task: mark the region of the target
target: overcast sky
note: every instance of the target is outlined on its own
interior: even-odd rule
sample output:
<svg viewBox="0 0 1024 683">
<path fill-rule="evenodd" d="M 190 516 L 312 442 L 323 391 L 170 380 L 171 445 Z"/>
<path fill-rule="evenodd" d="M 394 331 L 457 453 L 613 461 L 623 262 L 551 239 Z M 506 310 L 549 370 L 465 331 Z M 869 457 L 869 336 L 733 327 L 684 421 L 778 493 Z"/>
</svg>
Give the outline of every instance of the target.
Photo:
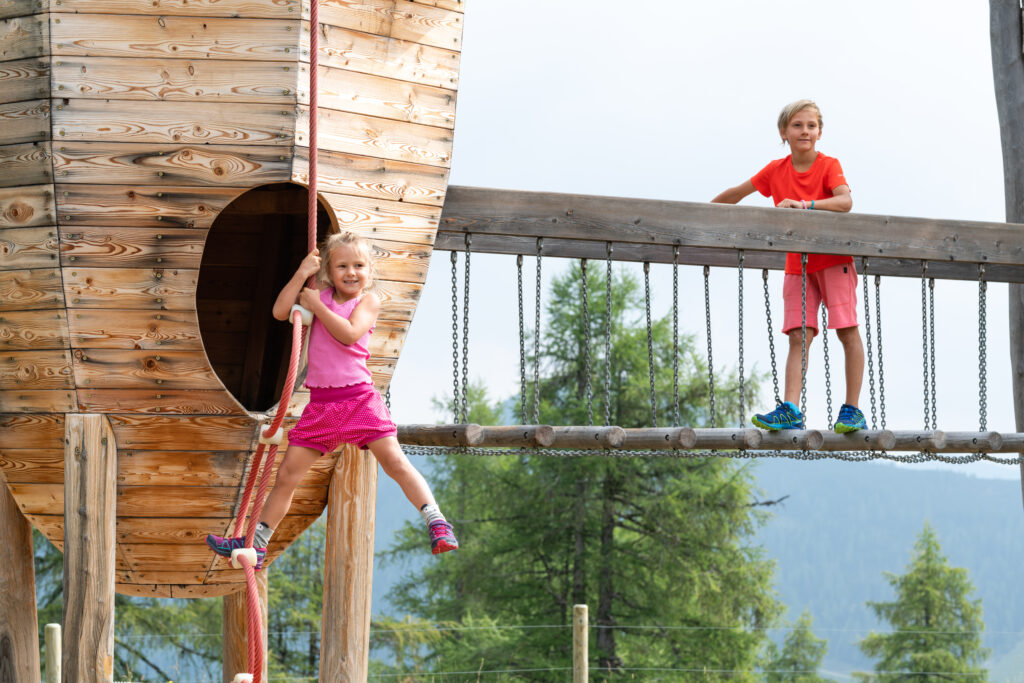
<svg viewBox="0 0 1024 683">
<path fill-rule="evenodd" d="M 804 96 L 818 101 L 825 121 L 818 150 L 840 159 L 851 186 L 856 212 L 991 221 L 1004 220 L 1001 161 L 989 48 L 987 3 L 980 0 L 912 2 L 861 0 L 856 3 L 788 1 L 649 2 L 637 5 L 599 0 L 471 0 L 467 5 L 451 184 L 705 202 L 721 190 L 749 178 L 769 160 L 787 155 L 774 124 L 782 105 Z M 396 422 L 432 422 L 442 418 L 431 409 L 429 397 L 452 391 L 449 254 L 437 252 L 393 382 L 392 401 Z M 519 392 L 514 257 L 475 255 L 472 281 L 470 375 L 485 380 L 495 398 Z M 936 308 L 939 429 L 978 429 L 977 332 L 977 284 L 938 282 Z M 883 281 L 883 319 L 888 427 L 916 429 L 923 425 L 920 280 L 891 278 Z M 1006 286 L 989 287 L 989 429 L 1014 430 L 1009 380 Z M 735 269 L 715 269 L 712 278 L 714 361 L 719 370 L 735 366 L 737 354 L 737 286 Z M 746 368 L 769 369 L 760 272 L 748 269 L 745 284 Z M 685 307 L 680 324 L 705 344 L 701 270 L 682 268 Z M 808 401 L 810 426 L 825 427 L 824 386 L 820 343 L 811 357 Z M 654 313 L 668 314 L 671 303 L 671 267 L 653 265 Z M 834 406 L 842 403 L 841 353 L 833 335 Z M 1016 468 L 982 465 L 971 469 L 979 475 L 1018 477 Z M 774 321 L 781 321 L 781 277 L 771 278 Z M 544 262 L 545 281 L 567 264 L 551 258 Z M 534 261 L 526 259 L 526 288 L 532 293 Z M 755 194 L 745 204 L 768 206 L 770 201 Z M 757 405 L 770 409 L 770 387 Z M 868 412 L 867 377 L 861 405 Z M 532 319 L 532 297 L 527 297 L 527 315 Z"/>
</svg>

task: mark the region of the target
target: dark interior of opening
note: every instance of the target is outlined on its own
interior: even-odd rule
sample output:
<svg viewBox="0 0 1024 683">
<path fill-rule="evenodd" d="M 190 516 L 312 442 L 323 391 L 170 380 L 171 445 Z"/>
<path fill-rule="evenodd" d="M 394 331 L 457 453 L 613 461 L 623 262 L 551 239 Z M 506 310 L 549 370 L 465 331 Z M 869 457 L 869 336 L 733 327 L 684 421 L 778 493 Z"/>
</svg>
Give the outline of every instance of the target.
<svg viewBox="0 0 1024 683">
<path fill-rule="evenodd" d="M 197 295 L 198 320 L 206 352 L 216 373 L 227 388 L 246 409 L 263 412 L 277 402 L 286 376 L 291 342 L 291 324 L 273 320 L 271 310 L 277 295 L 290 278 L 307 251 L 307 189 L 289 182 L 258 187 L 242 195 L 225 208 L 212 225 L 207 237 L 198 278 Z M 321 203 L 317 211 L 317 243 L 332 229 L 330 216 Z"/>
</svg>

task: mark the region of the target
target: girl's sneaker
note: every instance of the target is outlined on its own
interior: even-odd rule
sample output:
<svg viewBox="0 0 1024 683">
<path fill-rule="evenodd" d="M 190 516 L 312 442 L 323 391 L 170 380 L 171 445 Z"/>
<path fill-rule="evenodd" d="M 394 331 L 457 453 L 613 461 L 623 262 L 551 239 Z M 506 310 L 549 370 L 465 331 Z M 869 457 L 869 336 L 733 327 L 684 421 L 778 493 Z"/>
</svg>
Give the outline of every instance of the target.
<svg viewBox="0 0 1024 683">
<path fill-rule="evenodd" d="M 866 428 L 866 420 L 861 410 L 849 404 L 843 404 L 840 409 L 838 418 L 834 427 L 834 431 L 838 433 L 849 433 Z"/>
<path fill-rule="evenodd" d="M 206 538 L 207 545 L 217 554 L 230 559 L 233 550 L 245 547 L 245 537 L 224 538 L 213 534 L 208 534 Z M 266 548 L 254 548 L 256 552 L 257 558 L 255 569 L 257 570 L 261 569 L 266 553 Z"/>
<path fill-rule="evenodd" d="M 438 554 L 458 549 L 459 545 L 457 540 L 454 535 L 452 526 L 446 521 L 442 520 L 438 520 L 429 525 L 428 530 L 431 542 L 432 554 Z"/>
<path fill-rule="evenodd" d="M 778 405 L 776 409 L 766 414 L 755 414 L 752 419 L 752 423 L 760 428 L 772 431 L 787 429 L 804 429 L 804 419 L 798 407 L 791 402 L 787 401 Z"/>
</svg>

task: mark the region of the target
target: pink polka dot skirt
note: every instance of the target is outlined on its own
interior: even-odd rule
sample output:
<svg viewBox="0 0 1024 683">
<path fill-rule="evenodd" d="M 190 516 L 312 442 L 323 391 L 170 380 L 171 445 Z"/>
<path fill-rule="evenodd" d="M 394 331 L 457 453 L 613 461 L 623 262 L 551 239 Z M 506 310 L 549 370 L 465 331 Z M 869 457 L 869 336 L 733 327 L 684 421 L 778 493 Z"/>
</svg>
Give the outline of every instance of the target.
<svg viewBox="0 0 1024 683">
<path fill-rule="evenodd" d="M 341 387 L 321 388 L 311 387 L 311 398 L 298 423 L 288 434 L 289 444 L 318 450 L 322 453 L 333 452 L 343 444 L 352 443 L 362 448 L 376 440 L 397 434 L 397 429 L 379 392 L 369 383 Z"/>
</svg>

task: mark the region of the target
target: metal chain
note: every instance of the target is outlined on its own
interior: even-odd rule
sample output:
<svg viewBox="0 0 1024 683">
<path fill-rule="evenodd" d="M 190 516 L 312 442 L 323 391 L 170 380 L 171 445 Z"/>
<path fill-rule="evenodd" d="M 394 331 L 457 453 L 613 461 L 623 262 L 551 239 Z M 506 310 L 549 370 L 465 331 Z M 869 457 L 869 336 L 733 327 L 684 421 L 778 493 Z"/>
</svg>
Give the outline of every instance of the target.
<svg viewBox="0 0 1024 683">
<path fill-rule="evenodd" d="M 390 384 L 386 390 L 385 397 L 384 395 L 386 407 L 390 413 L 391 407 Z"/>
<path fill-rule="evenodd" d="M 774 394 L 776 405 L 781 404 L 775 347 L 768 285 L 769 269 L 762 269 L 762 275 L 769 345 L 770 352 L 771 370 Z"/>
<path fill-rule="evenodd" d="M 933 277 L 929 279 L 929 311 L 930 363 L 931 403 L 931 429 L 937 429 L 936 376 L 935 349 L 935 318 L 934 301 L 935 279 Z"/>
<path fill-rule="evenodd" d="M 875 287 L 876 332 L 878 363 L 878 377 L 880 416 L 880 425 L 882 429 L 886 429 L 886 416 L 883 354 L 882 335 L 882 322 L 880 296 L 880 275 L 876 274 L 874 283 Z"/>
<path fill-rule="evenodd" d="M 524 313 L 523 282 L 523 270 L 522 272 L 523 259 L 523 255 L 517 255 L 516 263 L 517 265 L 517 291 L 518 295 L 519 335 L 520 377 L 520 397 L 521 421 L 524 425 L 527 421 L 526 400 L 526 375 Z"/>
<path fill-rule="evenodd" d="M 870 401 L 871 423 L 872 429 L 877 429 L 877 417 L 874 364 L 873 345 L 871 326 L 871 311 L 868 280 L 868 272 L 869 258 L 863 257 L 863 273 L 862 277 L 866 346 Z"/>
<path fill-rule="evenodd" d="M 581 290 L 584 336 L 584 351 L 585 397 L 587 409 L 587 424 L 593 426 L 593 396 L 591 376 L 591 328 L 589 308 L 589 288 L 586 259 L 580 259 L 581 271 Z"/>
<path fill-rule="evenodd" d="M 679 333 L 678 329 L 679 317 L 678 274 L 678 268 L 679 246 L 673 246 L 673 302 L 672 306 L 673 324 L 673 427 L 679 427 Z"/>
<path fill-rule="evenodd" d="M 800 410 L 805 420 L 806 418 L 806 375 L 808 362 L 807 353 L 807 315 L 806 306 L 807 284 L 807 254 L 802 252 L 801 257 L 801 369 Z"/>
<path fill-rule="evenodd" d="M 463 297 L 462 356 L 461 360 L 462 370 L 462 379 L 461 414 L 464 422 L 468 422 L 469 418 L 468 387 L 468 362 L 469 340 L 469 318 L 470 280 L 471 234 L 466 232 L 465 239 L 466 249 L 464 266 Z"/>
<path fill-rule="evenodd" d="M 534 356 L 533 365 L 533 414 L 535 425 L 540 423 L 539 363 L 540 351 L 541 295 L 542 257 L 543 238 L 537 238 L 536 246 L 537 250 L 536 263 L 535 302 Z"/>
<path fill-rule="evenodd" d="M 927 297 L 927 272 L 928 264 L 926 260 L 921 261 L 921 305 L 922 335 L 923 389 L 924 429 L 929 429 L 932 421 L 929 401 L 930 391 L 929 387 L 928 346 L 928 320 Z"/>
<path fill-rule="evenodd" d="M 987 283 L 985 279 L 985 264 L 979 264 L 979 415 L 980 431 L 987 431 Z"/>
<path fill-rule="evenodd" d="M 746 419 L 745 394 L 744 353 L 744 251 L 739 249 L 738 256 L 738 361 L 739 405 L 739 427 L 743 427 Z"/>
<path fill-rule="evenodd" d="M 649 374 L 649 396 L 651 412 L 651 426 L 657 427 L 657 419 L 654 362 L 653 337 L 651 314 L 650 281 L 649 275 L 650 267 L 650 262 L 643 262 L 646 322 L 646 328 Z"/>
<path fill-rule="evenodd" d="M 828 312 L 827 307 L 823 307 L 821 312 L 822 318 L 821 323 L 823 347 L 826 394 L 827 424 L 830 431 L 833 427 L 833 405 L 831 383 L 830 362 L 828 340 Z"/>
<path fill-rule="evenodd" d="M 611 426 L 611 403 L 612 399 L 611 376 L 611 344 L 612 328 L 611 324 L 612 310 L 612 261 L 613 245 L 609 241 L 606 245 L 606 272 L 605 295 L 605 321 L 604 336 L 605 346 L 604 350 L 605 356 L 605 365 L 604 369 L 605 381 L 605 400 L 604 404 L 605 418 L 605 426 Z"/>
<path fill-rule="evenodd" d="M 453 367 L 453 394 L 452 398 L 453 412 L 454 423 L 461 423 L 460 406 L 459 365 L 458 307 L 457 264 L 458 254 L 454 249 L 451 253 L 451 303 Z"/>
<path fill-rule="evenodd" d="M 712 339 L 709 286 L 709 279 L 710 267 L 705 265 L 703 269 L 704 283 L 704 296 L 706 323 L 708 374 L 709 409 L 710 425 L 713 429 L 716 425 L 716 410 L 714 376 L 714 369 L 712 351 Z"/>
</svg>

